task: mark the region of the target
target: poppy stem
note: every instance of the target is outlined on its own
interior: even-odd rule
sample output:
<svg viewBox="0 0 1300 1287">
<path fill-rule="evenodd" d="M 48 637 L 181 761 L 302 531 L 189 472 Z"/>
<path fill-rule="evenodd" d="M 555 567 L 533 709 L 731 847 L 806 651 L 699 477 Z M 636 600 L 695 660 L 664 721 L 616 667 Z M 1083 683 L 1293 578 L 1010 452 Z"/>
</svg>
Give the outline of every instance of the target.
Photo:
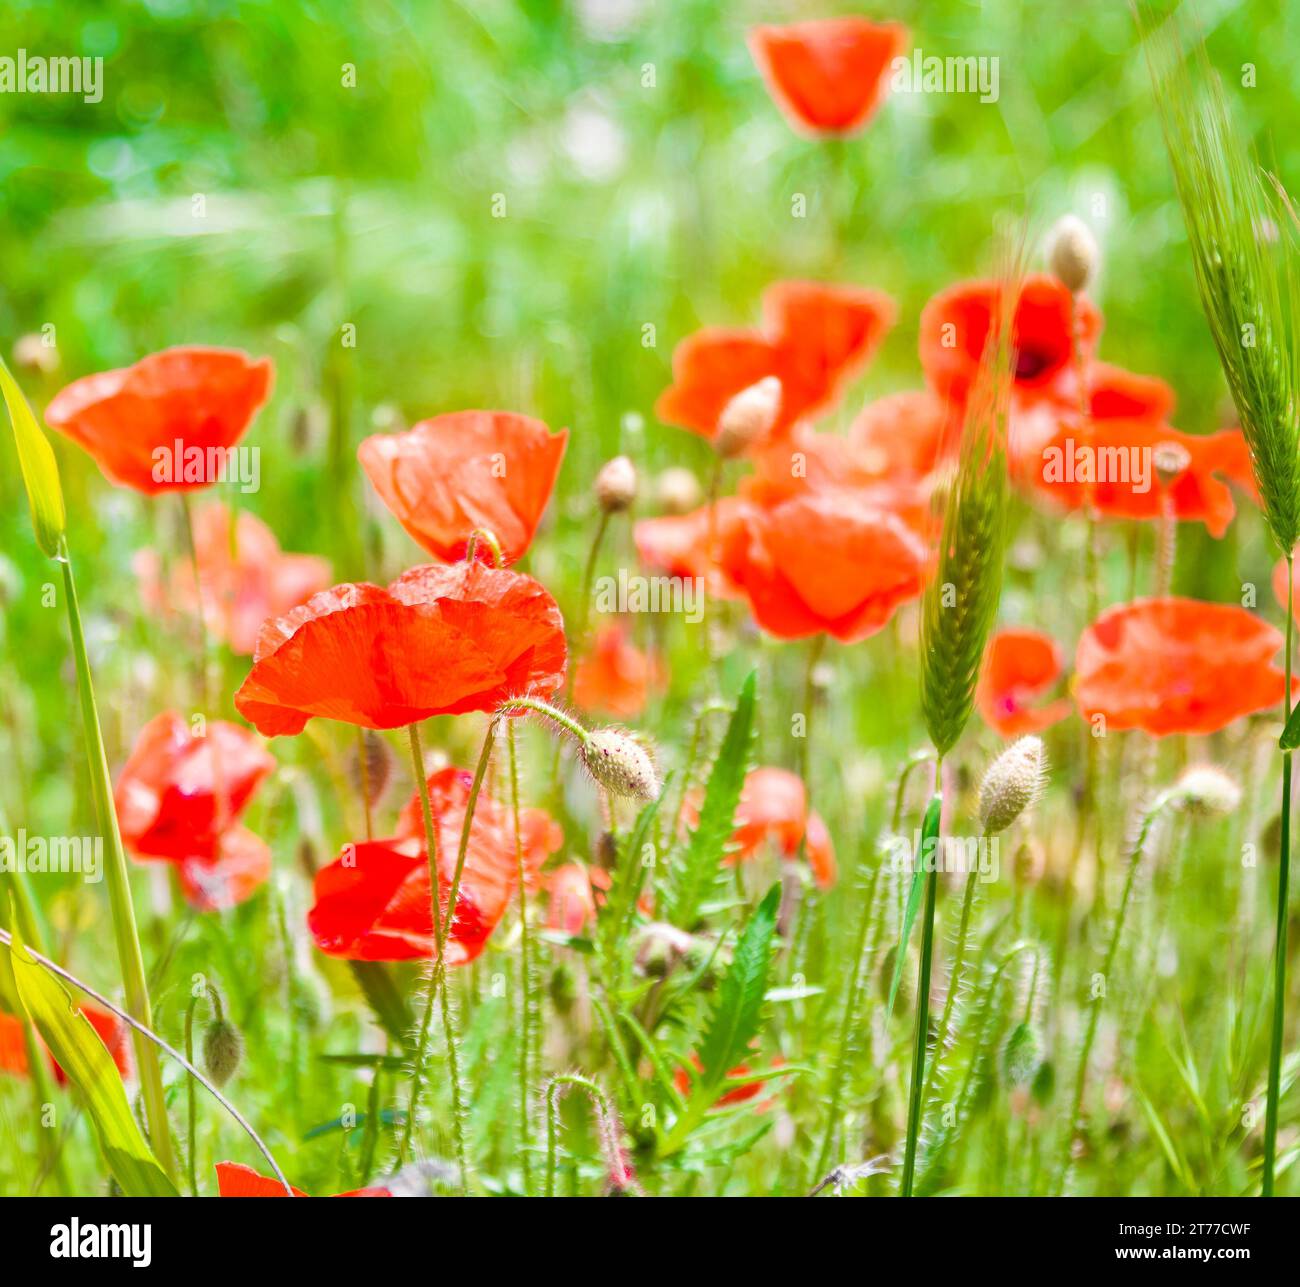
<svg viewBox="0 0 1300 1287">
<path fill-rule="evenodd" d="M 521 979 L 521 1023 L 519 1053 L 519 1114 L 520 1146 L 524 1196 L 531 1196 L 532 1182 L 531 1135 L 529 1105 L 530 1071 L 530 1045 L 532 1038 L 534 1013 L 531 940 L 528 916 L 525 863 L 520 823 L 519 796 L 519 780 L 515 728 L 512 721 L 507 727 L 512 815 L 516 852 L 521 943 L 520 975 Z"/>
<path fill-rule="evenodd" d="M 1167 791 L 1160 793 L 1145 810 L 1140 821 L 1136 839 L 1129 851 L 1126 877 L 1100 974 L 1100 991 L 1097 987 L 1097 976 L 1093 976 L 1092 993 L 1086 1029 L 1078 1056 L 1070 1112 L 1066 1122 L 1056 1190 L 1058 1196 L 1063 1194 L 1070 1168 L 1073 1142 L 1078 1127 L 1084 1094 L 1088 1063 L 1122 935 L 1125 918 L 1135 879 L 1153 824 L 1169 803 L 1172 794 Z"/>
<path fill-rule="evenodd" d="M 179 496 L 183 518 L 183 526 L 194 583 L 197 631 L 197 649 L 199 672 L 199 691 L 204 710 L 211 713 L 213 706 L 208 661 L 208 633 L 205 613 L 192 507 L 186 491 L 179 491 Z"/>
<path fill-rule="evenodd" d="M 450 1076 L 453 1111 L 453 1129 L 462 1194 L 468 1194 L 468 1175 L 465 1150 L 462 1095 L 459 1074 L 459 1056 L 444 960 L 447 927 L 454 918 L 461 872 L 463 868 L 468 830 L 482 780 L 485 756 L 481 758 L 467 807 L 465 833 L 445 918 L 441 913 L 441 882 L 439 873 L 437 840 L 418 724 L 414 722 L 407 726 L 414 772 L 421 805 L 430 878 L 432 920 L 435 942 L 435 954 L 428 981 L 400 1155 L 407 1156 L 417 1115 L 432 1012 L 436 996 L 441 1014 Z"/>
<path fill-rule="evenodd" d="M 530 712 L 552 722 L 569 735 L 581 746 L 586 746 L 589 739 L 589 732 L 578 721 L 558 708 L 536 698 L 518 697 L 509 699 L 498 707 L 495 713 L 498 716 L 508 716 L 515 713 Z"/>
<path fill-rule="evenodd" d="M 1284 1032 L 1289 902 L 1289 864 L 1290 858 L 1292 751 L 1283 753 L 1280 853 L 1276 913 L 1273 1004 L 1264 1139 L 1263 1173 L 1261 1196 L 1274 1196 L 1276 1147 L 1282 1049 Z M 1287 601 L 1285 641 L 1285 682 L 1284 703 L 1285 719 L 1289 723 L 1292 707 L 1291 692 L 1294 619 L 1294 552 L 1289 550 L 1286 557 Z"/>
<path fill-rule="evenodd" d="M 471 531 L 467 541 L 464 557 L 465 562 L 472 562 L 476 556 L 478 543 L 481 542 L 488 546 L 493 556 L 492 567 L 499 568 L 504 566 L 504 555 L 497 537 L 491 530 L 484 528 L 476 528 Z"/>
<path fill-rule="evenodd" d="M 159 1061 L 154 1045 L 141 1033 L 152 1025 L 150 1000 L 125 857 L 86 648 L 71 559 L 64 544 L 59 553 L 65 591 L 65 603 L 73 651 L 94 809 L 107 852 L 105 866 L 117 950 L 128 1008 L 133 1017 L 134 1043 L 150 1144 L 164 1172 L 174 1180 L 176 1169 Z"/>
<path fill-rule="evenodd" d="M 936 1039 L 936 1056 L 928 1071 L 923 1092 L 923 1102 L 928 1100 L 934 1086 L 938 1065 L 938 1057 L 952 1039 L 950 1027 L 957 996 L 960 989 L 969 931 L 969 926 L 976 889 L 978 869 L 973 867 L 968 875 L 964 891 L 957 934 L 953 951 L 953 958 L 946 997 Z"/>
<path fill-rule="evenodd" d="M 358 724 L 355 728 L 357 739 L 358 768 L 363 802 L 366 840 L 370 842 L 373 838 L 369 755 L 366 731 Z"/>
</svg>

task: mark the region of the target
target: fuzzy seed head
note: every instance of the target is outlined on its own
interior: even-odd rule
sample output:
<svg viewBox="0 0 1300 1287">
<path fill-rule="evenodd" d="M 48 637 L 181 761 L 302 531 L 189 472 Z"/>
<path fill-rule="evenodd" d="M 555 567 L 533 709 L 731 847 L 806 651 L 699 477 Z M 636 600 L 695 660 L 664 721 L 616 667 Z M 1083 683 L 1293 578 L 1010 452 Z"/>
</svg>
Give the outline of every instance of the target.
<svg viewBox="0 0 1300 1287">
<path fill-rule="evenodd" d="M 714 444 L 716 450 L 723 459 L 732 459 L 766 436 L 775 422 L 780 409 L 782 393 L 781 381 L 776 376 L 767 376 L 733 396 L 720 413 Z"/>
<path fill-rule="evenodd" d="M 637 494 L 637 473 L 631 460 L 626 456 L 618 456 L 608 461 L 597 474 L 594 485 L 595 496 L 600 507 L 607 514 L 622 512 L 632 506 Z"/>
<path fill-rule="evenodd" d="M 1066 215 L 1059 220 L 1052 231 L 1049 243 L 1048 259 L 1051 272 L 1076 296 L 1085 289 L 1095 275 L 1099 260 L 1099 249 L 1094 235 L 1085 223 L 1074 215 Z"/>
<path fill-rule="evenodd" d="M 224 1086 L 237 1069 L 243 1058 L 243 1042 L 239 1032 L 230 1022 L 224 1019 L 217 1019 L 207 1028 L 203 1037 L 202 1053 L 204 1068 L 211 1080 L 219 1087 Z"/>
<path fill-rule="evenodd" d="M 1225 772 L 1213 765 L 1198 765 L 1186 770 L 1174 785 L 1172 801 L 1176 807 L 1189 814 L 1205 817 L 1221 816 L 1233 812 L 1241 802 L 1241 789 L 1237 782 Z"/>
<path fill-rule="evenodd" d="M 1028 736 L 1019 739 L 1004 750 L 989 767 L 980 788 L 980 817 L 987 835 L 994 835 L 1004 830 L 1036 802 L 1043 790 L 1045 779 L 1045 752 L 1041 738 Z"/>
<path fill-rule="evenodd" d="M 655 800 L 659 791 L 659 782 L 654 762 L 646 748 L 629 733 L 614 728 L 591 731 L 580 753 L 582 763 L 595 782 L 615 795 L 646 801 Z"/>
<path fill-rule="evenodd" d="M 1003 1055 L 1003 1065 L 1007 1081 L 1013 1088 L 1027 1085 L 1033 1078 L 1042 1060 L 1042 1045 L 1041 1036 L 1036 1026 L 1030 1022 L 1021 1022 L 1012 1032 L 1008 1038 Z"/>
<path fill-rule="evenodd" d="M 684 515 L 699 506 L 702 496 L 700 485 L 694 473 L 685 467 L 675 466 L 663 471 L 656 480 L 656 493 L 660 508 L 668 515 Z"/>
</svg>

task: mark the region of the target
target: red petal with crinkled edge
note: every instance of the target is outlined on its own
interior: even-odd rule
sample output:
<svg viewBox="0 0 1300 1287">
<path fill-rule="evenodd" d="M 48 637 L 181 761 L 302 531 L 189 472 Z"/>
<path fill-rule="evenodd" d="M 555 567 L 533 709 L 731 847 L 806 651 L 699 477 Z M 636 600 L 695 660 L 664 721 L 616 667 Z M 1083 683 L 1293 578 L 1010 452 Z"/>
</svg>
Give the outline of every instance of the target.
<svg viewBox="0 0 1300 1287">
<path fill-rule="evenodd" d="M 292 1194 L 286 1194 L 284 1187 L 277 1178 L 265 1176 L 245 1165 L 226 1161 L 215 1163 L 220 1198 L 281 1198 L 290 1196 L 304 1198 L 309 1196 L 303 1190 L 291 1185 Z M 366 1188 L 334 1195 L 338 1197 L 392 1197 L 391 1191 L 384 1186 Z"/>
<path fill-rule="evenodd" d="M 470 534 L 477 528 L 494 534 L 508 563 L 516 560 L 526 552 L 551 495 L 567 443 L 568 429 L 553 435 L 543 421 L 510 412 L 473 410 L 447 414 L 419 422 L 408 432 L 370 436 L 361 443 L 357 456 L 380 498 L 414 540 L 435 557 L 451 563 L 463 557 Z"/>
</svg>

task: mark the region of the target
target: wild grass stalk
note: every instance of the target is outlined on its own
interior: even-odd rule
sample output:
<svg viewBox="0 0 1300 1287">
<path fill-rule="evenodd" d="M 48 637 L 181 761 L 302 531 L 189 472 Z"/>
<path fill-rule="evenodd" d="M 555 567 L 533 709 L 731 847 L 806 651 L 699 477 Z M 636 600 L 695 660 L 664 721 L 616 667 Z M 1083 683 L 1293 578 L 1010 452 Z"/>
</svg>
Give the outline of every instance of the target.
<svg viewBox="0 0 1300 1287">
<path fill-rule="evenodd" d="M 1201 303 L 1241 424 L 1268 526 L 1289 569 L 1300 531 L 1300 258 L 1290 205 L 1276 180 L 1271 188 L 1233 127 L 1221 84 L 1212 73 L 1203 40 L 1194 42 L 1195 79 L 1185 60 L 1185 37 L 1175 18 L 1158 28 L 1149 6 L 1139 5 L 1137 13 L 1177 191 L 1183 211 Z M 1291 752 L 1282 755 L 1282 822 L 1275 913 L 1274 971 L 1262 1195 L 1274 1194 L 1281 1060 L 1284 1035 L 1290 852 Z M 1287 612 L 1285 714 L 1289 723 L 1293 617 Z"/>
</svg>

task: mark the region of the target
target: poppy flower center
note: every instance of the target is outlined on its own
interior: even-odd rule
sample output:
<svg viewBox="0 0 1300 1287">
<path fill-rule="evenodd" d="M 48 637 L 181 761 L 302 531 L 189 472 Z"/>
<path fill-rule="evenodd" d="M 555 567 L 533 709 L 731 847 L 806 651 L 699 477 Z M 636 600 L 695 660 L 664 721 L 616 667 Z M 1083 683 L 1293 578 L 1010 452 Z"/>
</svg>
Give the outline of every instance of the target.
<svg viewBox="0 0 1300 1287">
<path fill-rule="evenodd" d="M 1048 372 L 1053 370 L 1060 364 L 1061 356 L 1054 350 L 1022 344 L 1017 348 L 1016 357 L 1015 377 L 1019 381 L 1032 381 L 1038 379 Z"/>
</svg>

